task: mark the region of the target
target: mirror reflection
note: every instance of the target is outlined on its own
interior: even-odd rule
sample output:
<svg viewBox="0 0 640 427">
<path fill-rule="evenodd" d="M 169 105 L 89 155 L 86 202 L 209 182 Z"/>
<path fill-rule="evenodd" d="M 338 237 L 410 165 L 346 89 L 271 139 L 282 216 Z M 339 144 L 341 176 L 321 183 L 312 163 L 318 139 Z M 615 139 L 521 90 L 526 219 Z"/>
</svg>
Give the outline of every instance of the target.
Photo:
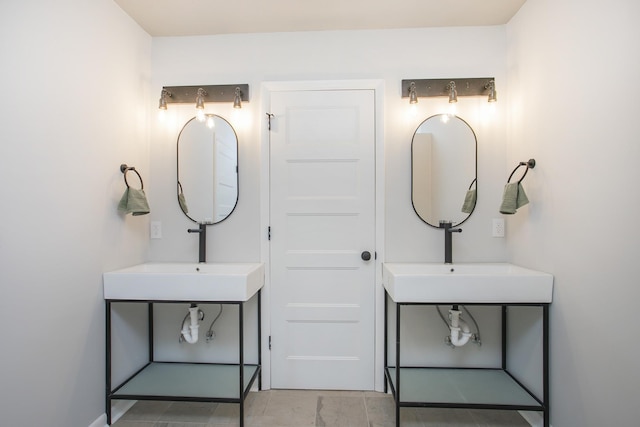
<svg viewBox="0 0 640 427">
<path fill-rule="evenodd" d="M 186 123 L 179 135 L 177 145 L 177 179 L 178 201 L 181 209 L 192 221 L 203 224 L 214 224 L 222 221 L 228 217 L 235 208 L 238 197 L 238 145 L 237 136 L 232 126 L 222 117 L 212 114 L 207 114 L 202 122 L 194 118 Z"/>
<path fill-rule="evenodd" d="M 435 227 L 439 227 L 440 222 L 451 222 L 453 226 L 463 223 L 471 214 L 475 207 L 477 176 L 477 140 L 472 128 L 461 118 L 447 114 L 437 114 L 422 122 L 415 132 L 412 141 L 412 202 L 415 211 L 424 222 Z"/>
</svg>

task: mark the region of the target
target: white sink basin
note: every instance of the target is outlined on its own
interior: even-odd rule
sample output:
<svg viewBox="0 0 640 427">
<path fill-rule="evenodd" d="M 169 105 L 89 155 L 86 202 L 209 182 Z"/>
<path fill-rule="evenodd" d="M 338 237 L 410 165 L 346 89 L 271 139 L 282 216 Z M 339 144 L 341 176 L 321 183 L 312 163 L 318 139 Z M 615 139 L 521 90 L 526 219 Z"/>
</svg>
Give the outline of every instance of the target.
<svg viewBox="0 0 640 427">
<path fill-rule="evenodd" d="M 548 303 L 552 302 L 553 275 L 505 263 L 472 263 L 450 264 L 415 263 L 383 263 L 383 283 L 386 290 L 395 302 L 461 303 Z"/>
<path fill-rule="evenodd" d="M 185 263 L 146 263 L 103 274 L 104 292 L 104 299 L 133 300 L 201 301 L 248 301 L 264 284 L 264 265 L 260 263 L 231 263 L 209 264 Z"/>
</svg>

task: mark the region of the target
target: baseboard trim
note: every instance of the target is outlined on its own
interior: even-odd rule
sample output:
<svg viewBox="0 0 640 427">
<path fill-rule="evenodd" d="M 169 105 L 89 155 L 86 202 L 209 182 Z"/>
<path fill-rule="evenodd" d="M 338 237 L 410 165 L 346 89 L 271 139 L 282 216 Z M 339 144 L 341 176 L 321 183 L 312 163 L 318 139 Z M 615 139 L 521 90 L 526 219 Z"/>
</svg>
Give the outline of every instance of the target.
<svg viewBox="0 0 640 427">
<path fill-rule="evenodd" d="M 106 415 L 104 414 L 102 414 L 93 422 L 88 426 L 91 427 L 102 427 L 106 426 Z"/>
<path fill-rule="evenodd" d="M 115 400 L 112 405 L 111 422 L 114 423 L 124 415 L 137 401 L 133 400 Z M 106 414 L 101 414 L 95 421 L 91 423 L 88 427 L 107 427 L 106 423 L 107 419 Z"/>
<path fill-rule="evenodd" d="M 543 427 L 544 423 L 544 419 L 543 415 L 539 412 L 527 411 L 518 411 L 521 416 L 533 427 Z"/>
</svg>

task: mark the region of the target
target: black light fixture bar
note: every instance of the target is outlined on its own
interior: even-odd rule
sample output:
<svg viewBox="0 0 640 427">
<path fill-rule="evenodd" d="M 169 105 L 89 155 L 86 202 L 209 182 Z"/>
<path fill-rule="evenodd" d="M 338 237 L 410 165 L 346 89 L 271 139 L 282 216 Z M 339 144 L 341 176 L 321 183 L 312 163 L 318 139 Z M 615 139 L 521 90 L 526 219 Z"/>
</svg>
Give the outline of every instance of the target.
<svg viewBox="0 0 640 427">
<path fill-rule="evenodd" d="M 402 97 L 406 98 L 410 96 L 410 92 L 411 82 L 415 83 L 415 90 L 418 97 L 448 97 L 450 90 L 450 82 L 455 82 L 455 86 L 458 96 L 488 96 L 490 91 L 489 86 L 489 82 L 496 80 L 492 77 L 484 78 L 457 78 L 435 79 L 410 79 L 402 80 Z"/>
<path fill-rule="evenodd" d="M 233 103 L 236 96 L 236 88 L 240 89 L 241 101 L 249 101 L 249 84 L 228 84 L 226 85 L 208 85 L 186 86 L 165 86 L 162 88 L 172 95 L 165 98 L 167 104 L 176 103 L 186 103 L 195 104 L 198 89 L 202 88 L 205 92 L 204 96 L 204 102 L 228 102 Z"/>
</svg>

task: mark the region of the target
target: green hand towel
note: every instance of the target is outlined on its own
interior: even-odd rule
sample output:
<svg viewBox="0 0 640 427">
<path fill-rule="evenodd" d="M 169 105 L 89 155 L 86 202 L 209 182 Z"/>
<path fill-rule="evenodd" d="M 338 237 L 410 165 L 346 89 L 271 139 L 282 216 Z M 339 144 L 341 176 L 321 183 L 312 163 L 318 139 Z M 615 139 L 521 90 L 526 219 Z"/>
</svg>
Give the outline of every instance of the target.
<svg viewBox="0 0 640 427">
<path fill-rule="evenodd" d="M 529 201 L 524 190 L 524 189 L 521 184 L 518 184 L 518 191 L 516 203 L 516 208 L 518 209 L 525 205 L 529 203 Z"/>
<path fill-rule="evenodd" d="M 504 190 L 502 203 L 500 207 L 500 213 L 505 214 L 516 214 L 517 209 L 529 203 L 528 199 L 521 184 L 516 182 L 517 183 L 510 183 L 506 184 Z"/>
<path fill-rule="evenodd" d="M 471 213 L 476 205 L 477 193 L 476 189 L 472 189 L 474 190 L 468 190 L 466 193 L 464 202 L 461 211 L 464 213 Z"/>
<path fill-rule="evenodd" d="M 149 214 L 150 210 L 144 191 L 141 189 L 134 189 L 128 187 L 125 191 L 118 205 L 118 211 L 125 214 L 131 213 L 134 216 Z"/>
<path fill-rule="evenodd" d="M 178 198 L 179 204 L 183 212 L 186 214 L 188 213 L 188 208 L 187 206 L 185 197 L 182 191 L 180 191 L 180 193 L 178 196 Z"/>
</svg>

